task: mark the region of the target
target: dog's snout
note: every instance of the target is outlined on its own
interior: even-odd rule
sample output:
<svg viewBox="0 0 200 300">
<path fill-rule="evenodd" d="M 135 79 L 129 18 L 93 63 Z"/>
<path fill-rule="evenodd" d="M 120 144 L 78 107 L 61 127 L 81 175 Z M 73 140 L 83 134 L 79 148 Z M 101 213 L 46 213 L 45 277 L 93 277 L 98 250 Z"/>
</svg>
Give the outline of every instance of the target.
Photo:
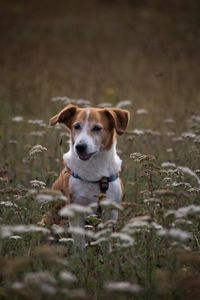
<svg viewBox="0 0 200 300">
<path fill-rule="evenodd" d="M 85 153 L 87 148 L 87 144 L 83 142 L 79 142 L 76 146 L 76 149 L 77 153 L 81 154 Z"/>
</svg>

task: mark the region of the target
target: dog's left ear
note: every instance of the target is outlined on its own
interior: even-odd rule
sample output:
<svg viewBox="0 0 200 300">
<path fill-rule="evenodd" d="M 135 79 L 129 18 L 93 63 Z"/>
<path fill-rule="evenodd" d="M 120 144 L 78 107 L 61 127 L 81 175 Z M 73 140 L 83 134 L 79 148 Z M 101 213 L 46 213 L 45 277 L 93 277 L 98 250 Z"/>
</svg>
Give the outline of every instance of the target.
<svg viewBox="0 0 200 300">
<path fill-rule="evenodd" d="M 122 135 L 125 131 L 128 125 L 129 117 L 129 112 L 126 110 L 114 108 L 105 108 L 105 110 L 104 110 L 107 116 L 111 122 L 116 131 L 118 135 Z"/>
<path fill-rule="evenodd" d="M 50 119 L 49 124 L 49 125 L 53 126 L 57 123 L 62 123 L 66 125 L 69 129 L 71 126 L 72 120 L 76 112 L 78 107 L 72 104 L 70 104 L 67 106 L 56 115 Z"/>
</svg>

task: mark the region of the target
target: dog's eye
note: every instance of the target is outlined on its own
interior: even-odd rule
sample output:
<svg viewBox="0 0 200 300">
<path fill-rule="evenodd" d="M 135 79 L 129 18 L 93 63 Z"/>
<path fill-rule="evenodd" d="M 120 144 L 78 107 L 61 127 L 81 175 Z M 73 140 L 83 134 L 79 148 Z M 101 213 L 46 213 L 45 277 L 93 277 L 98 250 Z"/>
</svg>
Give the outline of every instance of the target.
<svg viewBox="0 0 200 300">
<path fill-rule="evenodd" d="M 81 125 L 78 123 L 76 123 L 73 125 L 74 129 L 78 130 L 81 129 Z"/>
<path fill-rule="evenodd" d="M 94 128 L 93 126 L 92 131 L 95 131 L 96 132 L 101 130 L 102 129 L 101 125 L 96 125 L 98 124 L 94 125 Z"/>
</svg>

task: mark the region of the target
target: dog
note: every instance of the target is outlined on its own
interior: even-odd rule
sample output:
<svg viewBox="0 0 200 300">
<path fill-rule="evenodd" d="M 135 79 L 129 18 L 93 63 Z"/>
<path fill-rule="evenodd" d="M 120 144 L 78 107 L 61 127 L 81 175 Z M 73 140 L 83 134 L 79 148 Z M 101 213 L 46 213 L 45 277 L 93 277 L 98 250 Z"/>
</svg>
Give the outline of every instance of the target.
<svg viewBox="0 0 200 300">
<path fill-rule="evenodd" d="M 127 127 L 129 119 L 129 111 L 117 108 L 80 108 L 74 104 L 70 104 L 49 120 L 52 127 L 58 123 L 64 124 L 70 132 L 70 145 L 69 150 L 63 157 L 65 166 L 58 178 L 54 183 L 52 189 L 60 191 L 69 199 L 70 203 L 86 206 L 97 203 L 98 199 L 95 195 L 101 193 L 105 194 L 105 200 L 113 201 L 119 204 L 123 196 L 123 186 L 119 174 L 121 170 L 122 161 L 118 155 L 116 149 L 117 135 L 122 135 L 125 131 Z M 79 226 L 84 228 L 84 217 L 81 215 L 69 219 L 70 226 L 75 227 Z M 85 237 L 72 234 L 75 245 L 83 249 L 85 248 Z M 104 220 L 117 220 L 118 216 L 118 211 L 114 209 L 104 214 Z"/>
</svg>

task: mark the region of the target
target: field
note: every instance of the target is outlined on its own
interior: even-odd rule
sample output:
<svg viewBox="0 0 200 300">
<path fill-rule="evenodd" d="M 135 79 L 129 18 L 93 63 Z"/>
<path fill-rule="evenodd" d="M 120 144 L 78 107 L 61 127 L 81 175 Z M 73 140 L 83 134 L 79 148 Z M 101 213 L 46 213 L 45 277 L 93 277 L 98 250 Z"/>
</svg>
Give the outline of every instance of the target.
<svg viewBox="0 0 200 300">
<path fill-rule="evenodd" d="M 198 1 L 163 1 L 159 0 L 141 1 L 128 0 L 40 1 L 11 0 L 0 2 L 0 41 L 1 45 L 0 66 L 0 154 L 0 300 L 45 299 L 148 299 L 179 300 L 200 299 L 200 94 L 199 89 L 200 67 L 200 5 Z M 83 234 L 91 236 L 87 249 L 83 251 L 75 248 L 67 230 L 67 225 L 43 227 L 37 225 L 44 213 L 64 200 L 62 196 L 51 192 L 50 187 L 62 168 L 62 153 L 68 150 L 68 135 L 64 127 L 49 128 L 48 120 L 69 102 L 84 106 L 117 106 L 129 109 L 131 118 L 127 132 L 118 139 L 118 149 L 123 162 L 122 176 L 125 187 L 125 197 L 119 208 L 119 220 L 118 224 L 103 223 L 101 218 L 92 217 Z"/>
</svg>

